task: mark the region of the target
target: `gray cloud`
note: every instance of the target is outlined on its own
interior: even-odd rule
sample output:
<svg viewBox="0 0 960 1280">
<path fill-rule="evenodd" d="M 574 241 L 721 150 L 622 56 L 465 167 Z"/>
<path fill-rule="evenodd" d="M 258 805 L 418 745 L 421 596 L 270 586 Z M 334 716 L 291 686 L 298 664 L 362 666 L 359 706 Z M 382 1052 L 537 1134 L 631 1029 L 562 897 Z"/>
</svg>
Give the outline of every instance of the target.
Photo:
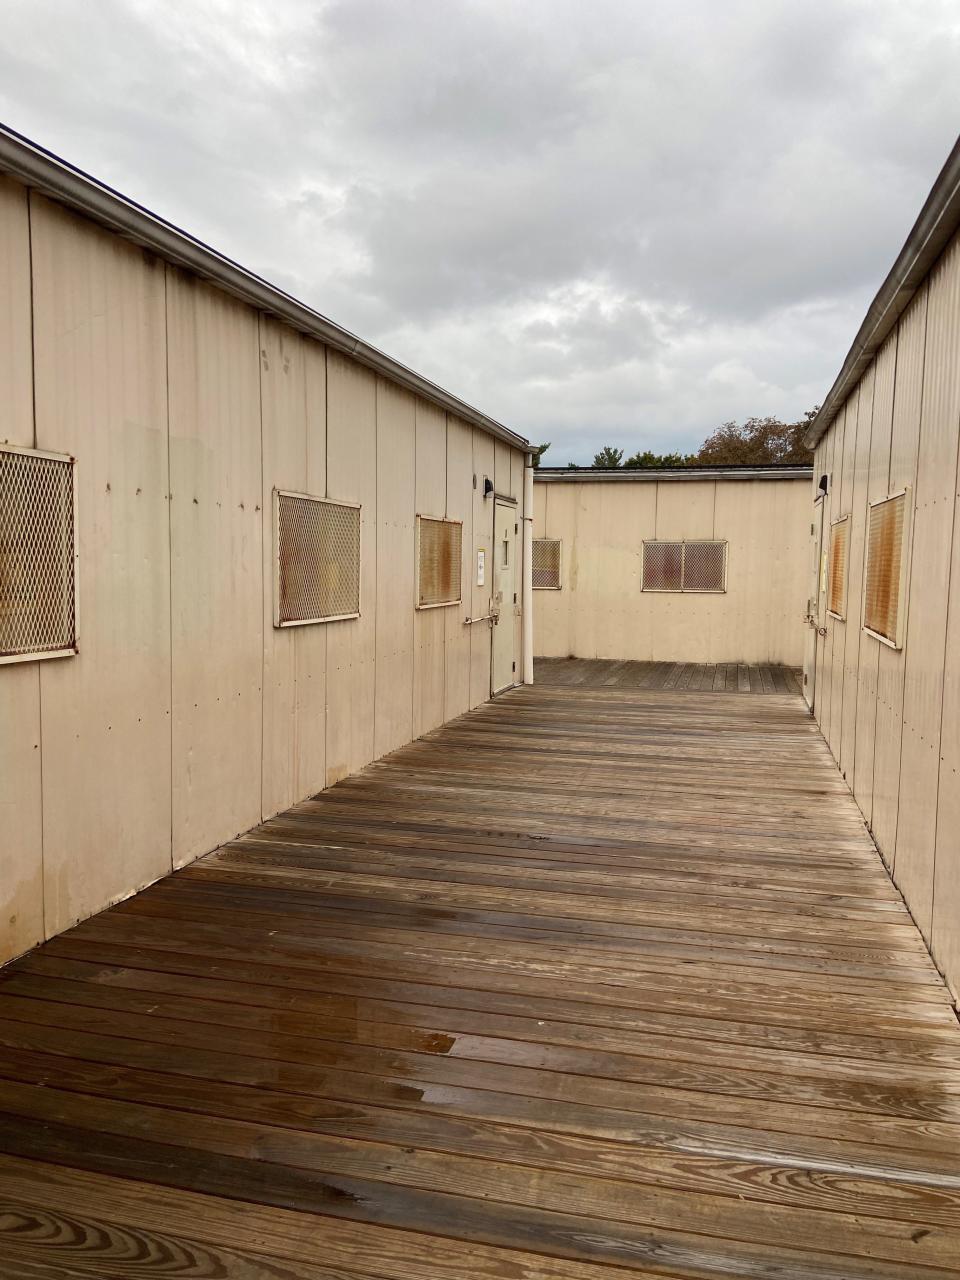
<svg viewBox="0 0 960 1280">
<path fill-rule="evenodd" d="M 657 3 L 473 0 L 194 1 L 108 0 L 82 7 L 65 0 L 7 0 L 0 64 L 0 114 L 13 125 L 182 225 L 533 438 L 555 442 L 548 460 L 587 459 L 601 443 L 660 448 L 691 448 L 721 420 L 757 413 L 798 414 L 823 395 L 954 138 L 960 118 L 960 14 L 953 0 L 901 4 L 898 0 L 803 0 Z"/>
</svg>

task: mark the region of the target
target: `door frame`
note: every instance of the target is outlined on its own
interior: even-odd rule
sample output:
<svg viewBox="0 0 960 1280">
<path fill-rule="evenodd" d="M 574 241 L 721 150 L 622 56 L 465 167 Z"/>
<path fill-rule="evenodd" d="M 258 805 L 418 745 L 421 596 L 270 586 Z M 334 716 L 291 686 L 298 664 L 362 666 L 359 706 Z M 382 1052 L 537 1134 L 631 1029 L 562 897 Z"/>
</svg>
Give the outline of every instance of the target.
<svg viewBox="0 0 960 1280">
<path fill-rule="evenodd" d="M 517 558 L 520 540 L 518 531 L 520 506 L 517 498 L 494 491 L 492 496 L 491 567 L 493 578 L 491 585 L 491 613 L 494 609 L 497 583 L 497 506 L 510 508 L 515 514 L 512 544 L 514 586 L 518 583 L 517 571 L 518 567 Z M 490 627 L 491 650 L 490 659 L 490 697 L 494 698 L 517 685 L 517 657 L 515 637 L 512 644 L 513 656 L 513 680 L 495 689 L 495 670 L 496 636 L 499 626 L 505 625 L 503 615 L 506 614 L 513 634 L 514 630 L 515 605 L 513 601 L 502 605 L 497 617 Z M 519 596 L 519 589 L 513 593 Z"/>
<path fill-rule="evenodd" d="M 802 693 L 811 713 L 815 713 L 816 701 L 817 669 L 822 630 L 824 623 L 822 606 L 825 598 L 824 584 L 824 534 L 826 495 L 821 491 L 815 499 L 811 524 L 812 572 L 810 583 L 811 594 L 807 597 L 807 611 L 805 620 L 808 630 L 805 647 Z"/>
</svg>

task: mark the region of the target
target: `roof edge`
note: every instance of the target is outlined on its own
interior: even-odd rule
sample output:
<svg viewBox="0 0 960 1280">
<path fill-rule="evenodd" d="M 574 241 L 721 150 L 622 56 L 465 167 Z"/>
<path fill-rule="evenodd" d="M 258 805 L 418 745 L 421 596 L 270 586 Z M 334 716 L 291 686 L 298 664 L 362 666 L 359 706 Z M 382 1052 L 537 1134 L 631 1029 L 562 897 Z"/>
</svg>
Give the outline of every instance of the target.
<svg viewBox="0 0 960 1280">
<path fill-rule="evenodd" d="M 12 176 L 23 184 L 62 203 L 169 261 L 217 284 L 231 295 L 348 355 L 365 366 L 514 447 L 529 450 L 529 441 L 368 343 L 188 233 L 8 127 L 0 123 L 0 173 Z"/>
<path fill-rule="evenodd" d="M 550 482 L 617 482 L 671 480 L 810 480 L 814 474 L 812 465 L 775 464 L 768 466 L 717 466 L 662 468 L 537 468 L 533 470 L 534 481 L 539 483 Z"/>
<path fill-rule="evenodd" d="M 803 440 L 809 449 L 815 447 L 834 420 L 838 412 L 927 276 L 936 261 L 960 225 L 960 138 L 958 138 L 935 182 L 893 266 L 871 304 L 837 377 Z"/>
</svg>

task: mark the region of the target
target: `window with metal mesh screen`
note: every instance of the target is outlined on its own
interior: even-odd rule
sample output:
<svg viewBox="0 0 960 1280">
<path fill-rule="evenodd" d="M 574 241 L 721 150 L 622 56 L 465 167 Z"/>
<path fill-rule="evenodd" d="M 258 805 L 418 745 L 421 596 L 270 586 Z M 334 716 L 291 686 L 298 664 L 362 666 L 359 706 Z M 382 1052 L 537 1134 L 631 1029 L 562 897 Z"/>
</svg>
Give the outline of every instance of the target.
<svg viewBox="0 0 960 1280">
<path fill-rule="evenodd" d="M 864 627 L 895 647 L 900 647 L 906 560 L 904 552 L 904 537 L 906 525 L 907 493 L 903 492 L 870 505 L 867 534 L 867 556 L 864 592 Z"/>
<path fill-rule="evenodd" d="M 73 459 L 0 445 L 0 663 L 67 655 L 76 652 L 76 586 L 74 466 Z"/>
<path fill-rule="evenodd" d="M 827 607 L 829 613 L 841 620 L 845 619 L 850 516 L 845 516 L 831 524 L 827 594 Z"/>
<path fill-rule="evenodd" d="M 725 588 L 726 543 L 722 541 L 684 542 L 683 552 L 682 590 L 692 592 L 723 592 Z"/>
<path fill-rule="evenodd" d="M 534 589 L 549 589 L 558 590 L 561 586 L 561 541 L 557 539 L 542 538 L 532 540 L 532 585 Z"/>
<path fill-rule="evenodd" d="M 643 543 L 643 571 L 642 590 L 647 591 L 690 592 L 723 592 L 726 588 L 726 542 L 721 540 L 704 541 L 651 541 Z"/>
<path fill-rule="evenodd" d="M 417 516 L 418 572 L 418 608 L 426 608 L 461 603 L 462 541 L 462 522 Z"/>
<path fill-rule="evenodd" d="M 643 566 L 642 589 L 646 591 L 680 591 L 682 587 L 683 542 L 652 541 L 643 543 Z"/>
<path fill-rule="evenodd" d="M 282 627 L 360 616 L 360 562 L 361 512 L 358 506 L 296 493 L 276 492 L 277 551 L 276 624 Z"/>
</svg>

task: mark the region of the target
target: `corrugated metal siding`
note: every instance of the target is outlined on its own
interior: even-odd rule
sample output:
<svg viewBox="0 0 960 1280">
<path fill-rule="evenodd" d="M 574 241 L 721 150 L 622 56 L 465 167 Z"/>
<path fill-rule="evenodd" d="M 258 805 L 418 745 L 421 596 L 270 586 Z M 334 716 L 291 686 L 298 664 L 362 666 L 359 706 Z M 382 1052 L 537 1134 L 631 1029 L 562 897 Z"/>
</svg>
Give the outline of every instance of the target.
<svg viewBox="0 0 960 1280">
<path fill-rule="evenodd" d="M 903 651 L 894 649 L 860 630 L 856 663 L 843 663 L 841 699 L 857 698 L 853 787 L 880 847 L 937 960 L 956 990 L 960 985 L 960 764 L 960 542 L 958 456 L 960 436 L 960 240 L 956 237 L 915 297 L 858 389 L 861 396 L 874 369 L 876 378 L 866 493 L 853 493 L 853 518 L 866 533 L 871 501 L 908 488 L 902 508 L 907 577 Z M 891 553 L 884 572 L 868 565 L 866 621 L 888 614 L 896 566 Z M 837 692 L 827 676 L 817 692 L 816 715 L 838 759 L 850 757 L 838 750 L 835 731 Z M 844 450 L 841 440 L 853 412 L 851 403 L 824 438 L 817 460 Z M 826 658 L 839 626 L 823 645 Z M 875 522 L 891 518 L 875 506 Z M 856 473 L 863 461 L 858 447 Z"/>
<path fill-rule="evenodd" d="M 12 443 L 78 455 L 81 652 L 76 659 L 0 667 L 6 733 L 0 733 L 0 804 L 16 817 L 0 840 L 0 961 L 131 892 L 444 718 L 458 714 L 490 681 L 490 630 L 474 641 L 459 609 L 416 612 L 415 512 L 426 510 L 464 520 L 462 573 L 471 574 L 477 538 L 486 538 L 490 505 L 475 497 L 473 428 L 360 366 L 42 198 L 0 180 L 0 364 L 4 393 L 3 433 Z M 331 626 L 273 627 L 276 488 L 363 503 L 362 617 Z M 497 460 L 502 483 L 517 492 L 523 455 L 508 449 Z"/>
<path fill-rule="evenodd" d="M 800 665 L 805 638 L 804 605 L 809 583 L 809 527 L 812 509 L 810 484 L 806 481 L 685 479 L 625 485 L 621 483 L 535 483 L 535 537 L 560 538 L 563 543 L 563 591 L 537 593 L 535 600 L 536 651 L 544 656 L 573 656 L 662 661 L 775 661 Z M 726 543 L 726 590 L 683 591 L 674 566 L 671 590 L 643 591 L 644 544 L 679 544 L 685 536 L 692 542 Z M 718 585 L 722 550 L 716 550 L 709 588 Z"/>
</svg>

